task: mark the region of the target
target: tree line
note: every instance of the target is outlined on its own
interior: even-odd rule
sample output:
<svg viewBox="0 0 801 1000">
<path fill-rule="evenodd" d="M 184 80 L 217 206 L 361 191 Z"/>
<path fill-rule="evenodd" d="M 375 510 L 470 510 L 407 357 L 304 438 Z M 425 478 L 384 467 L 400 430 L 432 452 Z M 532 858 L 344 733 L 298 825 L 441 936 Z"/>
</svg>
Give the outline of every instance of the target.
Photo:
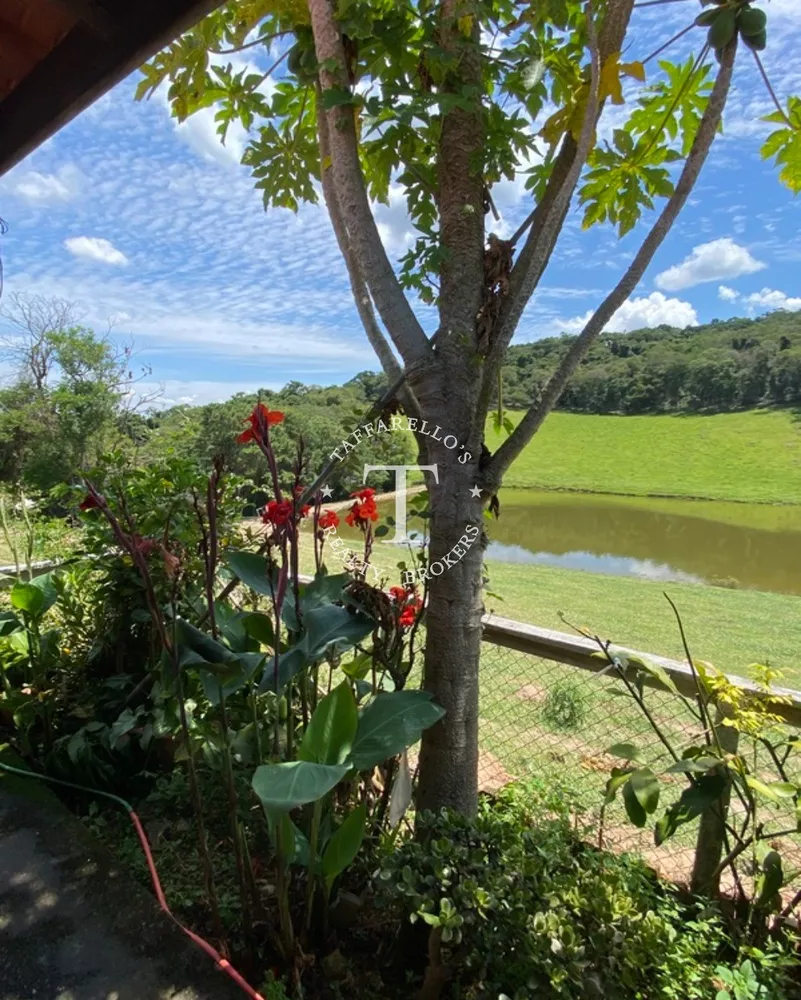
<svg viewBox="0 0 801 1000">
<path fill-rule="evenodd" d="M 254 449 L 240 446 L 236 440 L 257 400 L 287 415 L 276 434 L 275 450 L 283 480 L 291 483 L 298 459 L 296 440 L 303 439 L 302 472 L 307 482 L 324 467 L 331 453 L 387 389 L 386 375 L 363 371 L 342 385 L 326 387 L 291 381 L 282 390 L 240 393 L 223 402 L 166 407 L 138 384 L 150 371 L 134 371 L 130 348 L 119 348 L 111 337 L 80 325 L 73 305 L 54 299 L 16 297 L 6 311 L 6 332 L 2 338 L 3 357 L 12 372 L 0 392 L 0 482 L 20 486 L 28 492 L 45 493 L 60 483 L 70 482 L 110 452 L 124 465 L 142 467 L 173 458 L 190 460 L 207 469 L 216 455 L 223 455 L 228 469 L 251 483 L 254 504 L 265 496 L 265 473 Z M 712 412 L 801 402 L 801 315 L 778 311 L 757 319 L 738 318 L 683 330 L 667 326 L 602 336 L 593 346 L 562 394 L 559 408 L 573 412 L 636 414 L 689 411 Z M 576 338 L 565 335 L 511 347 L 503 369 L 502 398 L 506 409 L 523 409 L 531 404 Z M 362 485 L 364 465 L 413 464 L 417 452 L 410 434 L 393 433 L 367 439 L 331 472 L 330 483 L 340 494 Z M 370 484 L 380 489 L 393 487 L 392 473 L 371 475 Z"/>
<path fill-rule="evenodd" d="M 801 403 L 801 314 L 778 311 L 756 319 L 736 318 L 681 330 L 667 325 L 625 333 L 605 334 L 594 343 L 567 384 L 558 408 L 575 412 L 605 414 L 639 414 L 689 411 L 714 412 Z M 510 409 L 524 409 L 532 404 L 577 338 L 565 335 L 511 347 L 502 371 L 503 404 Z"/>
</svg>

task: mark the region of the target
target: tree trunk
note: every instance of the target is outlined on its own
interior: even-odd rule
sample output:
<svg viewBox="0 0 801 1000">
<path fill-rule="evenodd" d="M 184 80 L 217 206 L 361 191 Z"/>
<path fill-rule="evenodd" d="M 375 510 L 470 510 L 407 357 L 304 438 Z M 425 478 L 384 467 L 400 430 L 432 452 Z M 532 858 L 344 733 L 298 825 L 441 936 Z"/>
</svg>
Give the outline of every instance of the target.
<svg viewBox="0 0 801 1000">
<path fill-rule="evenodd" d="M 481 499 L 472 497 L 470 491 L 476 481 L 476 463 L 459 464 L 458 456 L 465 453 L 454 451 L 429 457 L 438 464 L 439 484 L 429 484 L 430 509 L 429 598 L 426 621 L 427 639 L 424 668 L 424 686 L 447 712 L 443 720 L 423 733 L 417 806 L 421 809 L 437 809 L 447 806 L 471 816 L 477 809 L 479 663 L 481 641 L 483 538 Z"/>
</svg>

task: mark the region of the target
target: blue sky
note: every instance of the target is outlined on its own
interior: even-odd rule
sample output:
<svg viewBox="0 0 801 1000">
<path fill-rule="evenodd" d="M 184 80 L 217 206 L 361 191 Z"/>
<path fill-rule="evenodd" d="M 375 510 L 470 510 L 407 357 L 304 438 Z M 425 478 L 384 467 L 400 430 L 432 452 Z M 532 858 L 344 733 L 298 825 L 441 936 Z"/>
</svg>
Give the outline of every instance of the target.
<svg viewBox="0 0 801 1000">
<path fill-rule="evenodd" d="M 134 342 L 137 361 L 152 367 L 152 382 L 162 384 L 164 402 L 202 402 L 261 387 L 278 388 L 290 379 L 323 384 L 342 381 L 361 369 L 377 368 L 351 303 L 347 277 L 322 207 L 305 207 L 298 213 L 264 209 L 247 170 L 239 164 L 245 136 L 235 132 L 224 149 L 215 135 L 211 113 L 203 112 L 180 127 L 170 118 L 164 97 L 134 104 L 135 73 L 0 180 L 0 214 L 11 227 L 1 244 L 7 291 L 59 296 L 77 302 L 86 323 L 103 330 L 113 320 L 113 335 Z M 760 160 L 759 149 L 767 128 L 758 118 L 772 109 L 748 51 L 741 51 L 725 128 L 690 203 L 635 294 L 610 325 L 623 330 L 667 322 L 679 326 L 737 315 L 756 315 L 775 308 L 801 309 L 801 201 L 780 185 L 773 165 Z M 642 228 L 620 241 L 606 226 L 583 234 L 576 214 L 572 214 L 539 292 L 523 317 L 518 342 L 574 329 L 617 280 L 636 247 Z M 801 94 L 801 0 L 765 0 L 769 18 L 769 47 L 763 59 L 779 95 Z M 628 59 L 643 58 L 699 10 L 692 1 L 639 11 Z M 413 237 L 396 191 L 389 206 L 376 206 L 377 218 L 387 249 L 397 258 Z M 503 217 L 500 235 L 508 235 L 532 207 L 521 180 L 497 185 L 493 194 Z M 609 132 L 627 109 L 610 108 L 601 130 Z M 436 329 L 433 312 L 418 307 L 429 331 Z"/>
</svg>

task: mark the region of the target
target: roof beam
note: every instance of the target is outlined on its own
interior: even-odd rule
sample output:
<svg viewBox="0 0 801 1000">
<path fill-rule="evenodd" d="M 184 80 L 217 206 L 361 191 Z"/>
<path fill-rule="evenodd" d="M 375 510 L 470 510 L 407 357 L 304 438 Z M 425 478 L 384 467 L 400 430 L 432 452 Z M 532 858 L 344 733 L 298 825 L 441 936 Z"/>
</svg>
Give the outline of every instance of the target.
<svg viewBox="0 0 801 1000">
<path fill-rule="evenodd" d="M 95 0 L 55 0 L 59 5 L 64 8 L 75 18 L 82 21 L 103 37 L 109 37 L 115 32 L 115 24 L 114 20 L 107 10 L 99 5 Z"/>
<path fill-rule="evenodd" d="M 85 22 L 78 22 L 63 40 L 25 76 L 0 104 L 0 176 L 129 73 L 220 4 L 223 0 L 117 0 L 115 13 L 108 12 L 114 24 L 113 34 L 101 41 L 95 31 Z"/>
</svg>

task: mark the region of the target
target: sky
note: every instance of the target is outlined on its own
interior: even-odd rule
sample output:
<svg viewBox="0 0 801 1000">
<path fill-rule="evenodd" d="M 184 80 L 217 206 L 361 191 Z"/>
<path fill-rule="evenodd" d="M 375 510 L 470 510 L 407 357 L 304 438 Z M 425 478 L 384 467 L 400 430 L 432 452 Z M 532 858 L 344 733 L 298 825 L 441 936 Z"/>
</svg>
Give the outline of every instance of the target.
<svg viewBox="0 0 801 1000">
<path fill-rule="evenodd" d="M 134 73 L 0 179 L 0 214 L 10 228 L 0 242 L 5 274 L 5 305 L 11 293 L 54 295 L 75 302 L 85 323 L 134 346 L 136 364 L 152 369 L 146 386 L 161 388 L 161 405 L 226 399 L 235 392 L 279 388 L 291 379 L 322 385 L 342 382 L 361 370 L 378 368 L 351 301 L 348 280 L 323 207 L 265 211 L 246 168 L 239 164 L 246 135 L 234 130 L 223 148 L 215 134 L 211 110 L 177 125 L 161 92 L 144 104 L 132 99 L 139 73 Z M 778 308 L 801 310 L 801 201 L 780 184 L 776 167 L 760 158 L 759 148 L 770 127 L 758 119 L 773 109 L 750 54 L 741 48 L 724 128 L 689 203 L 633 297 L 622 307 L 608 328 L 622 331 L 666 323 L 681 327 L 739 315 L 759 315 Z M 641 225 L 621 241 L 610 226 L 582 232 L 579 213 L 572 212 L 544 280 L 522 319 L 516 343 L 578 330 L 630 261 L 645 231 Z M 769 43 L 763 61 L 780 97 L 801 93 L 801 0 L 763 0 L 769 19 Z M 627 60 L 642 59 L 688 23 L 701 7 L 688 0 L 636 11 Z M 379 229 L 389 253 L 397 260 L 414 238 L 400 197 L 394 189 L 388 206 L 375 206 Z M 520 176 L 492 189 L 503 221 L 493 229 L 508 236 L 533 207 Z M 698 28 L 667 53 L 675 61 L 703 39 Z M 600 132 L 607 135 L 627 109 L 610 107 Z M 415 308 L 430 334 L 437 328 L 435 314 L 418 303 Z"/>
</svg>

